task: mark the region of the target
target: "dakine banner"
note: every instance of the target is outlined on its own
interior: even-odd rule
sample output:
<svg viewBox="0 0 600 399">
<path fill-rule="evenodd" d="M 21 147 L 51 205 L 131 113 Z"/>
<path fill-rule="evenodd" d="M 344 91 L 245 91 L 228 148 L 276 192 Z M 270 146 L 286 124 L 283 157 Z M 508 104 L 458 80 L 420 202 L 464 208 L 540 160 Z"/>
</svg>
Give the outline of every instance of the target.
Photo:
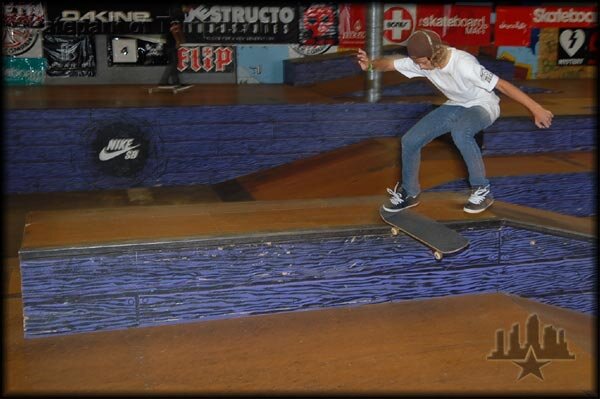
<svg viewBox="0 0 600 399">
<path fill-rule="evenodd" d="M 117 3 L 111 2 L 86 2 L 73 1 L 69 2 L 47 2 L 47 13 L 46 32 L 53 34 L 70 35 L 93 34 L 159 34 L 168 33 L 171 19 L 169 8 L 158 3 L 122 2 Z"/>
<path fill-rule="evenodd" d="M 250 6 L 234 5 L 194 5 L 186 6 L 184 22 L 184 32 L 188 41 L 202 43 L 298 43 L 298 36 L 299 12 L 297 6 L 254 5 Z"/>
</svg>

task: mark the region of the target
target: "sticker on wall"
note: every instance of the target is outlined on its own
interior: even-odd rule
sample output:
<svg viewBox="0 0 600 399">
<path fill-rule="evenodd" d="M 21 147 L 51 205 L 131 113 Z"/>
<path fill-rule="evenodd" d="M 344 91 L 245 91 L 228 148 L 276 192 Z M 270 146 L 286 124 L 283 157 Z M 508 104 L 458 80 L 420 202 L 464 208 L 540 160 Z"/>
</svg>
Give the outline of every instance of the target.
<svg viewBox="0 0 600 399">
<path fill-rule="evenodd" d="M 3 27 L 18 28 L 39 29 L 44 28 L 46 19 L 45 14 L 45 8 L 41 2 L 33 2 L 29 3 L 17 2 L 3 2 Z"/>
<path fill-rule="evenodd" d="M 42 58 L 30 58 L 8 57 L 3 57 L 3 73 L 4 83 L 8 85 L 40 85 L 44 83 L 46 66 L 46 59 Z"/>
<path fill-rule="evenodd" d="M 168 65 L 170 61 L 166 39 L 164 35 L 129 35 L 127 36 L 120 36 L 110 37 L 107 41 L 107 57 L 108 67 L 117 64 L 122 67 L 128 65 L 141 66 Z"/>
<path fill-rule="evenodd" d="M 285 45 L 250 45 L 246 46 L 236 46 L 237 56 L 237 62 L 236 79 L 238 84 L 278 84 L 283 83 L 283 68 L 284 60 L 289 59 L 289 46 Z"/>
<path fill-rule="evenodd" d="M 301 12 L 299 43 L 302 45 L 332 45 L 338 43 L 338 11 L 337 4 L 325 3 L 321 4 L 313 4 L 300 8 Z"/>
<path fill-rule="evenodd" d="M 44 56 L 48 61 L 47 76 L 64 77 L 95 76 L 96 70 L 96 62 L 95 49 L 93 37 L 89 36 L 64 36 L 44 35 Z"/>
<path fill-rule="evenodd" d="M 235 48 L 231 46 L 212 46 L 189 44 L 184 44 L 178 50 L 178 63 L 177 68 L 180 72 L 205 73 L 235 73 Z"/>
<path fill-rule="evenodd" d="M 415 29 L 416 23 L 416 6 L 412 4 L 392 5 L 386 4 L 384 8 L 383 25 L 384 44 L 402 44 L 407 40 Z"/>
<path fill-rule="evenodd" d="M 348 3 L 339 5 L 339 48 L 364 48 L 366 39 L 366 16 L 367 4 L 363 3 Z"/>
<path fill-rule="evenodd" d="M 16 57 L 31 58 L 42 58 L 43 54 L 41 35 L 40 30 L 34 29 L 5 27 L 3 30 L 3 55 Z"/>
<path fill-rule="evenodd" d="M 588 65 L 591 58 L 589 52 L 590 43 L 593 51 L 596 47 L 597 33 L 595 29 L 573 28 L 561 28 L 558 35 L 559 41 L 558 50 L 557 65 L 562 66 Z M 595 61 L 595 54 L 593 60 L 593 62 Z"/>
<path fill-rule="evenodd" d="M 329 51 L 333 47 L 330 45 L 302 45 L 297 44 L 293 45 L 290 45 L 290 48 L 293 52 L 293 54 L 290 54 L 290 58 L 298 58 L 298 56 L 311 56 L 316 55 L 323 54 Z"/>
</svg>

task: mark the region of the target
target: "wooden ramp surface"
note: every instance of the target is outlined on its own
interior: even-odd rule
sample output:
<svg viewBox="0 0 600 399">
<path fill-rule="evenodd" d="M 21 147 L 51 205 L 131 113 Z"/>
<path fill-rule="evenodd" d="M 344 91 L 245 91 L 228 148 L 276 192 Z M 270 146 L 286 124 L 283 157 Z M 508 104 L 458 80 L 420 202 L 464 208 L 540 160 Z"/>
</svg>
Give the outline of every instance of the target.
<svg viewBox="0 0 600 399">
<path fill-rule="evenodd" d="M 381 196 L 325 199 L 174 205 L 32 212 L 28 214 L 21 251 L 32 251 L 47 248 L 64 248 L 115 243 L 141 242 L 238 235 L 259 235 L 269 233 L 292 233 L 296 231 L 322 231 L 379 225 L 385 226 L 378 213 L 379 208 L 386 198 Z M 437 221 L 480 222 L 494 220 L 511 220 L 562 232 L 592 236 L 596 233 L 593 219 L 568 216 L 505 203 L 498 201 L 486 212 L 473 215 L 465 213 L 462 209 L 465 199 L 465 194 L 441 192 L 422 193 L 421 204 L 413 210 Z"/>
<path fill-rule="evenodd" d="M 225 320 L 28 340 L 24 340 L 20 325 L 20 299 L 11 299 L 8 303 L 9 328 L 5 335 L 5 389 L 6 394 L 128 394 L 175 393 L 200 394 L 399 394 L 403 393 L 504 394 L 592 394 L 595 389 L 595 320 L 590 316 L 501 294 L 480 294 L 395 303 L 241 318 Z M 531 373 L 518 381 L 521 368 L 510 360 L 487 360 L 495 346 L 496 333 L 500 328 L 507 332 L 518 322 L 522 332 L 529 316 L 534 313 L 539 317 L 541 329 L 545 324 L 564 329 L 569 351 L 575 355 L 575 360 L 552 361 L 541 368 L 543 381 Z"/>
</svg>

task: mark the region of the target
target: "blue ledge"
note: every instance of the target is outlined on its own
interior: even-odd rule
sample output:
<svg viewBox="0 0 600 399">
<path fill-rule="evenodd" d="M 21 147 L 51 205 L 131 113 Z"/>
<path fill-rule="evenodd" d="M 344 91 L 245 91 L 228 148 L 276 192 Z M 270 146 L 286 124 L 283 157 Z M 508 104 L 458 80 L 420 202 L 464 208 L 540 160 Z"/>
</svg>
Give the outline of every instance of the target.
<svg viewBox="0 0 600 399">
<path fill-rule="evenodd" d="M 32 251 L 21 254 L 22 286 L 26 336 L 31 337 L 179 323 L 251 315 L 357 305 L 483 292 L 507 292 L 595 315 L 596 308 L 591 295 L 596 289 L 592 276 L 595 271 L 596 244 L 590 240 L 553 235 L 500 224 L 483 227 L 459 227 L 460 232 L 472 242 L 465 251 L 438 262 L 434 260 L 431 251 L 404 235 L 392 237 L 387 228 L 377 228 L 245 239 L 232 238 L 199 242 L 189 241 L 157 246 L 137 245 L 122 247 L 102 247 L 87 251 L 59 250 L 51 252 Z"/>
</svg>

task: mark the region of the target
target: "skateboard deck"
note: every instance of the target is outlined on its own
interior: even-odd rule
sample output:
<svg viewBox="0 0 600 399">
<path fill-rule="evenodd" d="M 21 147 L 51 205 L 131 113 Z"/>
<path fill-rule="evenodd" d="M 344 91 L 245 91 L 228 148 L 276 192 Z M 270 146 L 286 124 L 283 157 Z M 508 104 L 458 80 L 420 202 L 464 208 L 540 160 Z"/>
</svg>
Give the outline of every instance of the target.
<svg viewBox="0 0 600 399">
<path fill-rule="evenodd" d="M 164 86 L 159 86 L 152 88 L 148 89 L 148 93 L 158 92 L 163 91 L 170 91 L 174 94 L 188 89 L 192 87 L 194 85 L 168 85 Z"/>
<path fill-rule="evenodd" d="M 441 260 L 445 254 L 449 254 L 457 252 L 466 247 L 470 242 L 457 232 L 440 223 L 414 212 L 410 210 L 404 210 L 394 213 L 388 212 L 380 207 L 380 215 L 383 221 L 392 226 L 392 234 L 396 235 L 401 231 L 432 249 L 434 256 L 437 260 Z"/>
</svg>

